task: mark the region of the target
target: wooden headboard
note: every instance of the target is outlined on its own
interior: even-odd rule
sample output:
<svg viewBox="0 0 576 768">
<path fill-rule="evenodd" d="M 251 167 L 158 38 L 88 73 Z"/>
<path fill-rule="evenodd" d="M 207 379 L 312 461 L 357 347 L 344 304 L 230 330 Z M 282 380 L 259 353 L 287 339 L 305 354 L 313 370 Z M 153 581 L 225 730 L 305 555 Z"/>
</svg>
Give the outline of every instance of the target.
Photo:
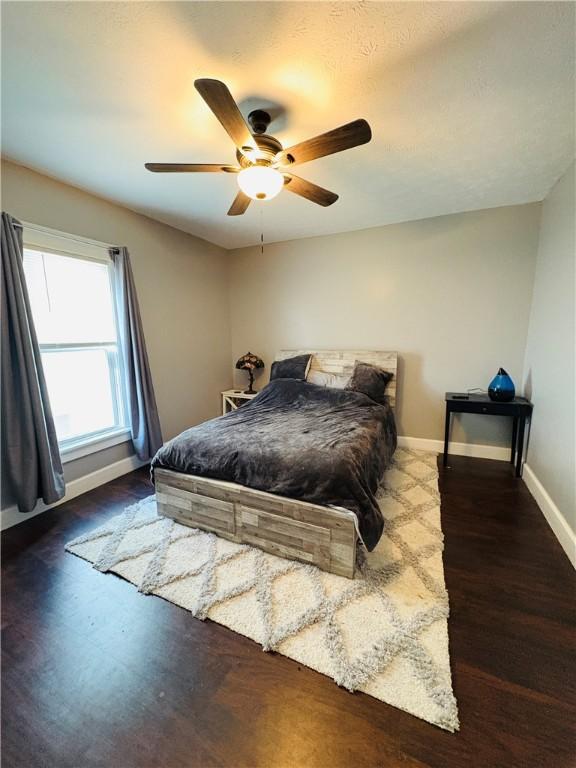
<svg viewBox="0 0 576 768">
<path fill-rule="evenodd" d="M 385 393 L 389 396 L 391 408 L 395 408 L 396 398 L 397 363 L 397 352 L 386 351 L 346 350 L 281 350 L 276 356 L 277 361 L 298 355 L 309 354 L 313 355 L 311 366 L 311 370 L 320 370 L 342 375 L 351 375 L 356 360 L 376 365 L 389 372 L 393 373 L 394 377 L 390 382 Z"/>
</svg>

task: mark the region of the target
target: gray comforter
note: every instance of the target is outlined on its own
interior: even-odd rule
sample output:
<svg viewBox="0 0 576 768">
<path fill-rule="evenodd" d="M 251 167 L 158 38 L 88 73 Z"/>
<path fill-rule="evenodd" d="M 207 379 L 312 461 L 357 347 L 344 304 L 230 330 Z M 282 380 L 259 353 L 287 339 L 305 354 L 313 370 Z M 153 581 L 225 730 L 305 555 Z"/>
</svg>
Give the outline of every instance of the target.
<svg viewBox="0 0 576 768">
<path fill-rule="evenodd" d="M 160 448 L 152 462 L 152 468 L 161 467 L 185 473 L 235 482 L 248 487 L 323 505 L 334 505 L 349 509 L 357 515 L 360 533 L 369 551 L 375 547 L 382 533 L 384 523 L 375 496 L 379 481 L 396 448 L 396 429 L 392 409 L 387 405 L 380 405 L 367 396 L 358 392 L 328 388 L 290 379 L 278 379 L 270 383 L 251 401 L 235 411 L 187 430 Z"/>
</svg>

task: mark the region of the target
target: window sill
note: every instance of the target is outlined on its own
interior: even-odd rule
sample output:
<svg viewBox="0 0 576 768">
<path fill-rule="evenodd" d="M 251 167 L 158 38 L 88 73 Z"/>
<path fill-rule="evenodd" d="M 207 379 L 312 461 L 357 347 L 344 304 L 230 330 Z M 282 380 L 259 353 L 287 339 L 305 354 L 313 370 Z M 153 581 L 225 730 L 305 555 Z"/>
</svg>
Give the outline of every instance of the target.
<svg viewBox="0 0 576 768">
<path fill-rule="evenodd" d="M 84 440 L 60 449 L 61 460 L 63 464 L 106 449 L 131 440 L 131 432 L 129 428 L 124 428 L 120 430 Z"/>
</svg>

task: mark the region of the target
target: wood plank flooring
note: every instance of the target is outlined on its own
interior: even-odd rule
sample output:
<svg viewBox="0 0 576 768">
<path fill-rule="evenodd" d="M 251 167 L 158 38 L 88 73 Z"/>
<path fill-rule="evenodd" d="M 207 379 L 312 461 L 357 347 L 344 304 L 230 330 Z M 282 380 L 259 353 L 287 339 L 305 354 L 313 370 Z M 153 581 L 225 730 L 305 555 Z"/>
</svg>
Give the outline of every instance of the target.
<svg viewBox="0 0 576 768">
<path fill-rule="evenodd" d="M 2 538 L 2 768 L 349 768 L 433 768 L 573 768 L 576 764 L 575 573 L 523 483 L 514 479 L 506 463 L 455 457 L 449 470 L 441 470 L 442 518 L 446 540 L 445 569 L 451 607 L 449 626 L 455 693 L 459 703 L 461 731 L 452 735 L 363 694 L 349 694 L 325 677 L 280 655 L 263 653 L 257 644 L 209 621 L 202 622 L 162 599 L 139 594 L 133 586 L 112 574 L 103 575 L 63 549 L 68 540 L 99 525 L 132 502 L 151 493 L 146 470 L 135 472 L 5 532 Z"/>
</svg>

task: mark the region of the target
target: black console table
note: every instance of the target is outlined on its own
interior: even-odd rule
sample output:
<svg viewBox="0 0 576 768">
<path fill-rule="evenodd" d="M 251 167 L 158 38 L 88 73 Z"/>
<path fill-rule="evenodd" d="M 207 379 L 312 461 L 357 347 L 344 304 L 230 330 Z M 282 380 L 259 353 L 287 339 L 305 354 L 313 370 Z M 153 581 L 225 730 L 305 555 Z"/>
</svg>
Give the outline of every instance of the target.
<svg viewBox="0 0 576 768">
<path fill-rule="evenodd" d="M 522 463 L 525 429 L 526 422 L 531 416 L 533 405 L 529 400 L 521 397 L 515 397 L 512 401 L 506 402 L 492 401 L 487 394 L 474 394 L 447 392 L 445 396 L 446 406 L 445 435 L 444 445 L 443 466 L 447 466 L 451 419 L 451 413 L 468 413 L 507 416 L 512 418 L 511 463 L 516 462 L 516 476 L 520 477 L 522 473 Z"/>
</svg>

